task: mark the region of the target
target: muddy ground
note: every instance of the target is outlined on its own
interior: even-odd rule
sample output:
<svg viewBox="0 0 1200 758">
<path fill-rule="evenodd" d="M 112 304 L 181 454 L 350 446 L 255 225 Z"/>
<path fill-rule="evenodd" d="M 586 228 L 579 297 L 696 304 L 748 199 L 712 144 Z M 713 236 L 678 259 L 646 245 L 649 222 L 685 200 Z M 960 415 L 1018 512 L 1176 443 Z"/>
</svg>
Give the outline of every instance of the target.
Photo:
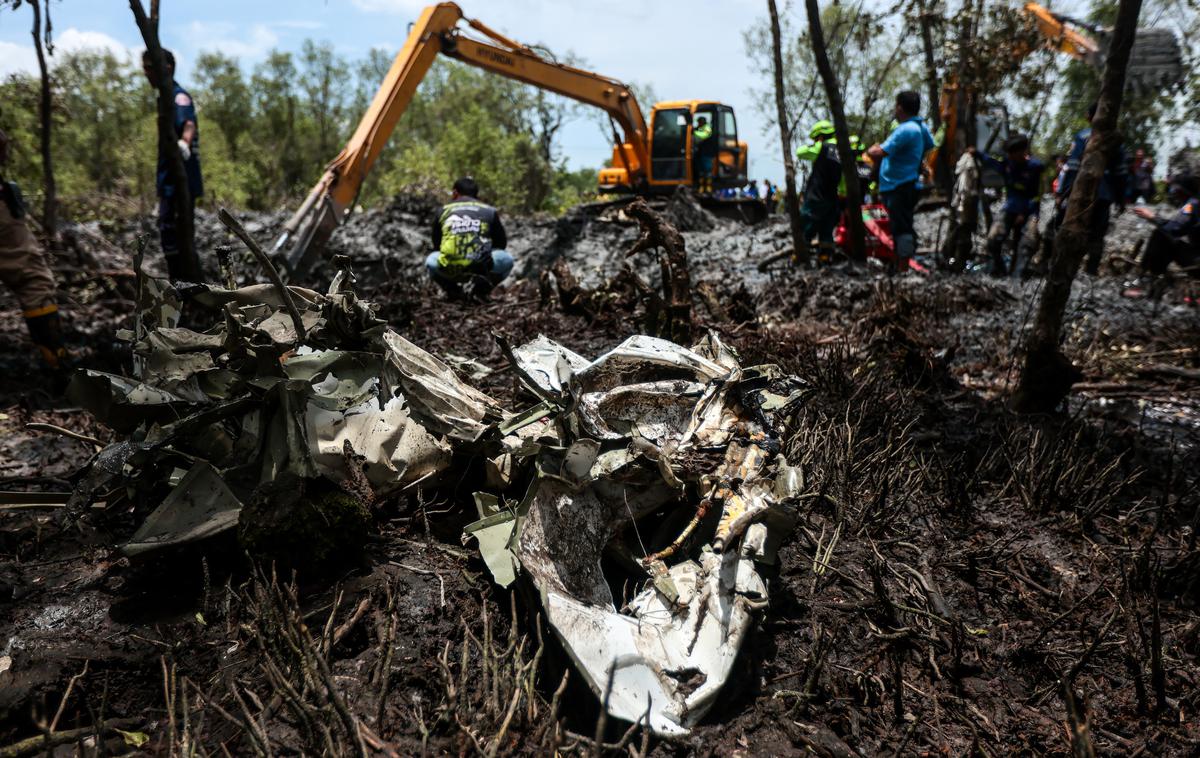
<svg viewBox="0 0 1200 758">
<path fill-rule="evenodd" d="M 728 222 L 686 233 L 693 282 L 708 282 L 713 307 L 697 304 L 695 320 L 737 348 L 746 364 L 774 362 L 807 381 L 811 392 L 790 423 L 784 449 L 806 474 L 803 518 L 781 553 L 769 607 L 742 655 L 736 683 L 690 738 L 656 741 L 621 724 L 597 724 L 597 701 L 570 671 L 526 591 L 500 592 L 460 533 L 476 513 L 469 499 L 478 466 L 462 461 L 460 477 L 390 502 L 368 547 L 333 576 L 292 578 L 246 559 L 231 541 L 133 564 L 114 549 L 137 525 L 140 515 L 96 506 L 79 525 L 62 528 L 53 509 L 32 503 L 0 509 L 0 746 L 52 732 L 64 747 L 109 752 L 459 754 L 593 752 L 597 738 L 612 752 L 684 755 L 1065 755 L 1087 743 L 1103 755 L 1195 755 L 1200 748 L 1200 553 L 1196 545 L 1200 516 L 1200 316 L 1187 283 L 1177 283 L 1157 302 L 1121 299 L 1122 265 L 1144 227 L 1119 218 L 1108 248 L 1115 264 L 1098 277 L 1080 277 L 1069 313 L 1067 352 L 1086 374 L 1065 408 L 1051 417 L 1017 417 L 1005 409 L 1017 352 L 1041 283 L 963 275 L 903 276 L 834 270 L 757 272 L 755 263 L 785 244 L 787 228 L 779 219 L 750 229 Z M 492 335 L 501 332 L 515 344 L 542 333 L 591 356 L 641 329 L 636 299 L 614 279 L 638 230 L 610 211 L 508 221 L 517 276 L 481 306 L 448 302 L 424 282 L 421 268 L 431 203 L 402 197 L 340 229 L 331 248 L 355 257 L 360 293 L 413 342 L 438 354 L 473 359 L 487 368 L 471 380 L 508 404 L 524 402 Z M 41 421 L 107 442 L 111 434 L 55 395 L 53 379 L 35 366 L 10 297 L 0 294 L 0 490 L 61 493 L 96 445 L 24 427 Z M 128 354 L 116 337 L 132 309 L 131 255 L 149 221 L 76 229 L 59 261 L 69 333 L 85 365 L 122 371 Z M 587 287 L 601 288 L 589 312 L 568 314 L 538 276 L 561 255 Z M 200 227 L 205 255 L 232 241 L 207 214 Z M 268 240 L 282 216 L 250 218 L 251 233 Z M 658 266 L 644 255 L 630 263 L 651 281 Z M 926 237 L 937 236 L 936 219 L 926 219 Z"/>
</svg>

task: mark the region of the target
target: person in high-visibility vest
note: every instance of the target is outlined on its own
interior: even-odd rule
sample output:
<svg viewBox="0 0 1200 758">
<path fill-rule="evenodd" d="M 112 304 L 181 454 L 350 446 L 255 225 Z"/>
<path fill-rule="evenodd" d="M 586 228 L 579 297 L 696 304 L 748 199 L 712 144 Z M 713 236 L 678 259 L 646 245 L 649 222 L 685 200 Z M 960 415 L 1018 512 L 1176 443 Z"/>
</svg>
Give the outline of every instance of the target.
<svg viewBox="0 0 1200 758">
<path fill-rule="evenodd" d="M 696 158 L 695 162 L 696 170 L 696 188 L 699 193 L 711 193 L 713 188 L 713 170 L 716 154 L 716 141 L 713 137 L 713 130 L 706 116 L 699 116 L 693 130 L 693 148 Z"/>
<path fill-rule="evenodd" d="M 434 222 L 431 239 L 434 251 L 427 256 L 425 263 L 430 278 L 452 298 L 459 298 L 467 294 L 479 298 L 484 297 L 511 273 L 514 265 L 514 258 L 503 249 L 507 244 L 507 237 L 497 209 L 478 200 L 479 186 L 472 177 L 462 177 L 454 183 L 451 202 L 442 207 Z M 470 293 L 465 292 L 463 287 L 469 287 Z"/>
<path fill-rule="evenodd" d="M 798 159 L 812 162 L 813 167 L 804 188 L 801 215 L 805 240 L 810 243 L 815 236 L 818 241 L 818 263 L 827 263 L 831 261 L 835 252 L 834 235 L 839 216 L 838 197 L 842 173 L 840 161 L 836 146 L 834 125 L 826 120 L 820 120 L 813 125 L 809 135 L 813 142 L 796 150 Z"/>
</svg>

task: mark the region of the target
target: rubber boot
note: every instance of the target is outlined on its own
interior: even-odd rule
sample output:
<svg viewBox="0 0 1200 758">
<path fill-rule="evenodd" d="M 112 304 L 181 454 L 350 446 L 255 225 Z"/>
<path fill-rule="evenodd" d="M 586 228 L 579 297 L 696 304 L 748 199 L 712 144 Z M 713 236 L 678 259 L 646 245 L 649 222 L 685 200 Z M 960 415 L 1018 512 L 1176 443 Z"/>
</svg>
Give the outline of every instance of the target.
<svg viewBox="0 0 1200 758">
<path fill-rule="evenodd" d="M 43 363 L 50 369 L 57 372 L 67 372 L 70 368 L 70 359 L 63 342 L 60 316 L 56 306 L 51 311 L 30 316 L 26 316 L 26 323 L 32 340 L 39 351 Z"/>
<path fill-rule="evenodd" d="M 894 240 L 896 256 L 897 271 L 903 273 L 909 270 L 909 262 L 915 254 L 915 236 L 911 234 L 902 234 L 896 236 Z"/>
</svg>

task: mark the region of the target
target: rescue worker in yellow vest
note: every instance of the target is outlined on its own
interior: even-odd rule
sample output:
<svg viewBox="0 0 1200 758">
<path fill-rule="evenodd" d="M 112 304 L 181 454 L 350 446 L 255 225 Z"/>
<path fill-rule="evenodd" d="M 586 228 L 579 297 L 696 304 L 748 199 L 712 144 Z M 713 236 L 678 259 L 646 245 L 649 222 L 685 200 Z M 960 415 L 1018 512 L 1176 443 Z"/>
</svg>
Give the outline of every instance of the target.
<svg viewBox="0 0 1200 758">
<path fill-rule="evenodd" d="M 53 370 L 64 370 L 68 359 L 62 338 L 61 322 L 56 301 L 56 285 L 46 255 L 32 234 L 25 219 L 26 211 L 18 186 L 4 179 L 2 171 L 7 162 L 9 143 L 7 135 L 0 130 L 0 253 L 0 279 L 15 295 L 21 306 L 31 339 L 38 349 L 45 364 Z"/>
<path fill-rule="evenodd" d="M 698 193 L 711 194 L 713 190 L 713 168 L 716 155 L 716 142 L 713 138 L 713 130 L 706 116 L 699 116 L 693 130 L 693 150 L 695 154 L 696 180 L 696 188 Z"/>
<path fill-rule="evenodd" d="M 804 239 L 810 244 L 815 236 L 818 241 L 818 263 L 830 263 L 836 253 L 834 234 L 841 210 L 838 203 L 839 187 L 844 180 L 834 137 L 834 125 L 826 120 L 821 120 L 812 126 L 810 133 L 811 144 L 797 149 L 797 159 L 813 162 L 813 166 L 804 188 L 801 215 Z"/>
<path fill-rule="evenodd" d="M 430 277 L 454 300 L 466 296 L 485 298 L 493 288 L 509 275 L 514 265 L 513 257 L 504 249 L 507 245 L 506 233 L 497 210 L 477 199 L 479 188 L 473 177 L 462 177 L 454 183 L 451 203 L 442 207 L 434 222 L 432 233 L 433 252 L 428 255 L 425 262 Z"/>
</svg>

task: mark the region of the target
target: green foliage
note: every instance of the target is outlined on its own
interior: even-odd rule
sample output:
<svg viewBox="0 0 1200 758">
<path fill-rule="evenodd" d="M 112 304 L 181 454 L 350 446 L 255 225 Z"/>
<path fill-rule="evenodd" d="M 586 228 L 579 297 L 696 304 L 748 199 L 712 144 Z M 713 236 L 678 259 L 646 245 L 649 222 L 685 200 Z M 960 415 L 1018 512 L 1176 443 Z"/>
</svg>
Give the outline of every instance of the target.
<svg viewBox="0 0 1200 758">
<path fill-rule="evenodd" d="M 392 53 L 375 48 L 353 63 L 336 53 L 329 44 L 306 41 L 298 54 L 274 50 L 249 72 L 238 60 L 218 51 L 199 55 L 191 82 L 180 82 L 194 95 L 199 116 L 205 195 L 201 204 L 267 209 L 299 201 L 353 133 L 392 63 Z M 594 194 L 595 171 L 568 172 L 555 147 L 556 132 L 579 108 L 568 100 L 451 61 L 439 60 L 432 67 L 378 158 L 359 197 L 361 204 L 375 204 L 414 183 L 444 191 L 459 175 L 474 175 L 489 200 L 512 211 L 526 212 L 556 210 Z M 145 208 L 153 200 L 156 153 L 153 94 L 136 63 L 122 61 L 105 52 L 83 52 L 51 57 L 55 125 L 54 148 L 60 196 L 72 216 L 113 202 Z M 38 79 L 17 74 L 0 83 L 0 125 L 15 139 L 9 173 L 35 195 L 41 184 L 37 116 Z"/>
<path fill-rule="evenodd" d="M 84 51 L 55 58 L 53 72 L 53 142 L 59 198 L 71 216 L 88 217 L 106 197 L 118 196 L 132 200 L 153 198 L 156 147 L 153 96 L 138 69 L 117 60 L 111 54 Z M 0 114 L 0 127 L 11 134 L 16 150 L 9 171 L 33 195 L 41 186 L 36 97 L 39 84 L 35 77 L 17 73 L 0 84 L 0 101 L 5 104 Z"/>
<path fill-rule="evenodd" d="M 897 34 L 897 26 L 904 23 L 894 18 L 899 9 L 873 11 L 861 5 L 832 2 L 821 8 L 821 21 L 831 65 L 841 86 L 848 127 L 867 144 L 884 139 L 892 119 L 895 93 L 904 89 L 916 89 L 923 92 L 919 37 L 904 27 L 905 34 Z M 806 142 L 809 125 L 817 120 L 830 118 L 825 92 L 814 63 L 804 4 L 780 9 L 783 47 L 785 101 L 794 145 Z M 763 73 L 763 88 L 753 90 L 758 110 L 772 127 L 778 126 L 772 79 L 771 37 L 768 18 L 762 17 L 743 35 L 745 52 Z"/>
</svg>

